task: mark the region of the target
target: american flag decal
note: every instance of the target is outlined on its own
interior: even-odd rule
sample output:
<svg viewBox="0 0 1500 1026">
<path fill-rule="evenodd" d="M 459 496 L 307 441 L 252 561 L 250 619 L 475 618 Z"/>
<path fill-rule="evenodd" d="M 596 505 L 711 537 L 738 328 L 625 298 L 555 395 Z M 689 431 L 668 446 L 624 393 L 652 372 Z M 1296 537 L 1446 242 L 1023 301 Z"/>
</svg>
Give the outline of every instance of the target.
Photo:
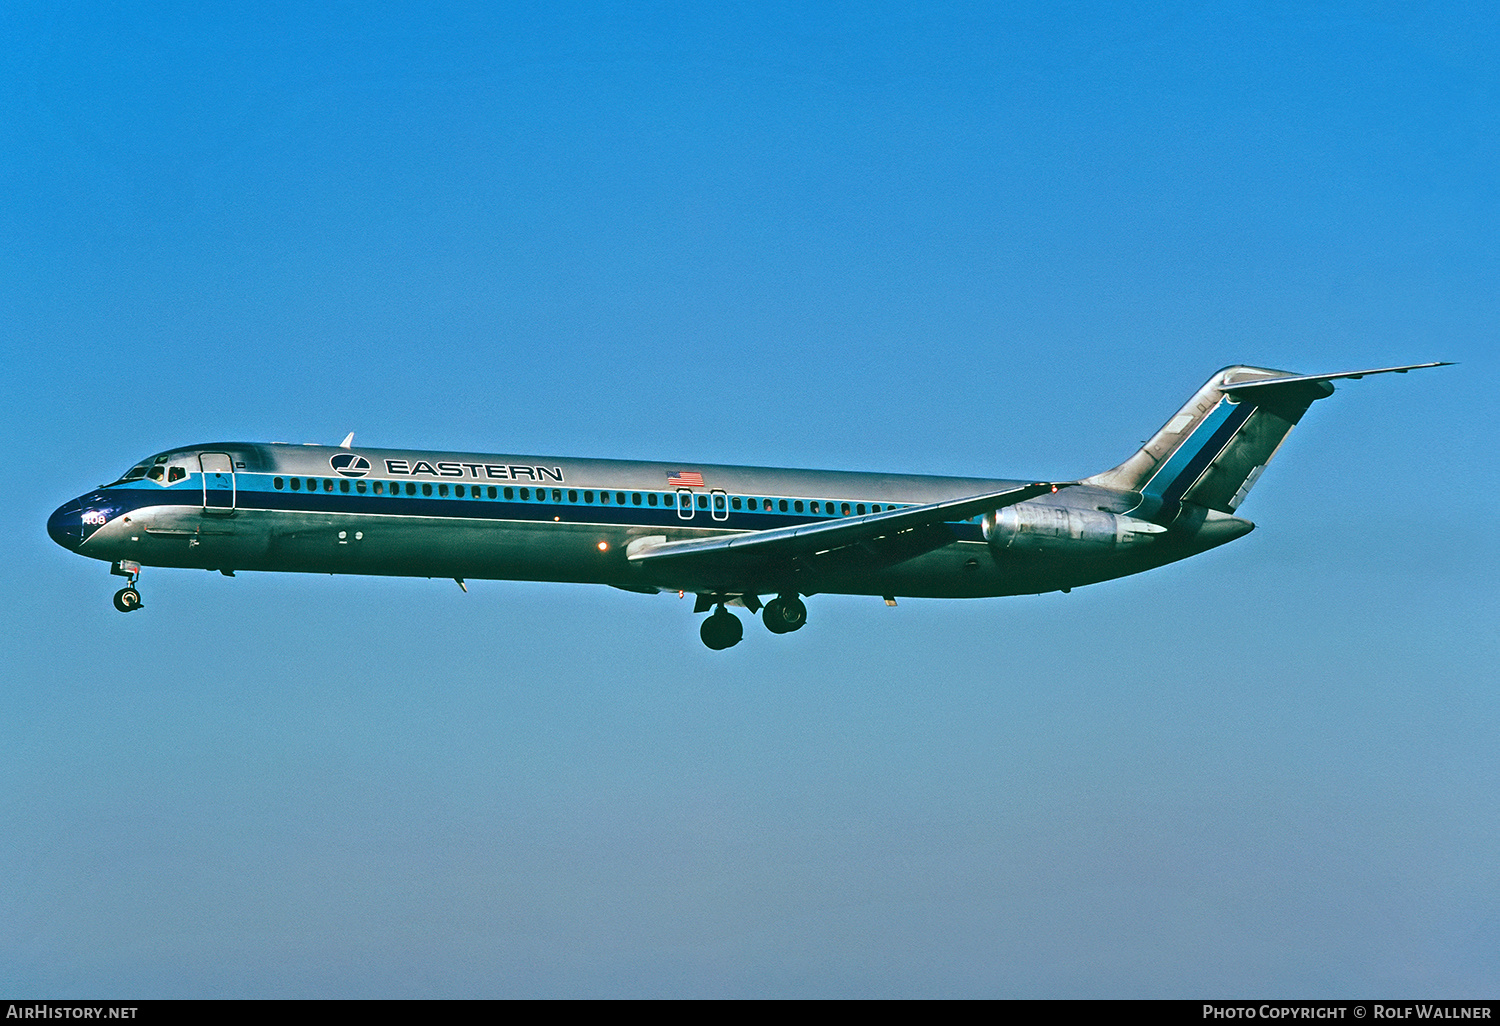
<svg viewBox="0 0 1500 1026">
<path fill-rule="evenodd" d="M 704 487 L 704 481 L 701 473 L 692 471 L 672 471 L 667 473 L 667 481 L 670 487 Z"/>
</svg>

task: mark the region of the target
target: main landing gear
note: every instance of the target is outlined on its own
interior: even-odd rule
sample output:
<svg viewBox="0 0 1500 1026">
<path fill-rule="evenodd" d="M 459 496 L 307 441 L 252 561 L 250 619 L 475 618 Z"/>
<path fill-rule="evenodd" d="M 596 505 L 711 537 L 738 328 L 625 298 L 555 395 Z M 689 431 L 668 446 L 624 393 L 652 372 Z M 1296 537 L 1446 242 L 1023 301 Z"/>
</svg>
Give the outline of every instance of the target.
<svg viewBox="0 0 1500 1026">
<path fill-rule="evenodd" d="M 783 595 L 766 603 L 761 611 L 764 623 L 773 634 L 784 634 L 797 630 L 806 624 L 807 609 L 796 593 Z M 700 636 L 707 647 L 715 651 L 729 648 L 739 643 L 743 636 L 743 626 L 739 618 L 727 610 L 719 601 L 715 610 L 703 623 L 700 629 Z M 748 594 L 744 599 L 753 612 L 757 604 Z M 713 600 L 708 596 L 700 596 L 700 604 Z"/>
<path fill-rule="evenodd" d="M 140 565 L 132 561 L 119 561 L 111 566 L 111 574 L 128 578 L 129 584 L 116 593 L 113 600 L 115 608 L 119 611 L 128 613 L 143 607 L 142 597 L 136 587 L 139 577 Z"/>
<path fill-rule="evenodd" d="M 743 634 L 743 626 L 739 618 L 730 613 L 720 604 L 714 612 L 703 623 L 700 629 L 700 636 L 704 644 L 712 650 L 722 650 L 733 646 L 741 641 Z"/>
<path fill-rule="evenodd" d="M 772 633 L 781 634 L 796 631 L 805 625 L 807 618 L 807 610 L 805 604 L 794 594 L 783 595 L 765 604 L 762 613 L 764 624 Z"/>
</svg>

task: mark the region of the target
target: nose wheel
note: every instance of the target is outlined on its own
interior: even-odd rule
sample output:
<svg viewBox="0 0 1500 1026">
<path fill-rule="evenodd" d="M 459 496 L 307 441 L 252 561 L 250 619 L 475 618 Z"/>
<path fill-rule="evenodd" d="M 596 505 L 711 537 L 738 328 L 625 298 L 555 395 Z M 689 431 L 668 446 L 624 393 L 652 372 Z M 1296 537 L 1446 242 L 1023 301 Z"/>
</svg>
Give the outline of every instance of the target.
<svg viewBox="0 0 1500 1026">
<path fill-rule="evenodd" d="M 132 561 L 119 561 L 111 566 L 111 574 L 128 578 L 129 584 L 116 593 L 113 600 L 115 608 L 119 611 L 127 613 L 142 608 L 143 604 L 140 593 L 136 587 L 140 571 L 140 565 Z"/>
</svg>

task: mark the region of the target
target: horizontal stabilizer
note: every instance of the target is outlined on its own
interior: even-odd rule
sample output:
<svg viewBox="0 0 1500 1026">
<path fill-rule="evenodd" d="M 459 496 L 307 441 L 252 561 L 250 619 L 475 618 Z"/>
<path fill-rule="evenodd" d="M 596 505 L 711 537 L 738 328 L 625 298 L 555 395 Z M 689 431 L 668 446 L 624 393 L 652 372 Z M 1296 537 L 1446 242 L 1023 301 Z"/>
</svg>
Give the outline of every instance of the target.
<svg viewBox="0 0 1500 1026">
<path fill-rule="evenodd" d="M 1221 390 L 1227 394 L 1252 398 L 1258 390 L 1271 390 L 1304 384 L 1318 383 L 1341 379 L 1355 380 L 1371 375 L 1389 373 L 1406 373 L 1411 370 L 1453 365 L 1449 360 L 1428 363 L 1315 375 L 1293 375 L 1256 379 L 1225 384 Z"/>
</svg>

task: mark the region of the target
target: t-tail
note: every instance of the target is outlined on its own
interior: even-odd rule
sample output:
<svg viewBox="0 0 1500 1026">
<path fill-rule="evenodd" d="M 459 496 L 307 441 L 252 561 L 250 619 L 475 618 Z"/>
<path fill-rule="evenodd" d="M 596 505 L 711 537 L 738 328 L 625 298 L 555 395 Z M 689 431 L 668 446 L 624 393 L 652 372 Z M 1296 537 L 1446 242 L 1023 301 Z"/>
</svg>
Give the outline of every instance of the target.
<svg viewBox="0 0 1500 1026">
<path fill-rule="evenodd" d="M 1129 515 L 1164 525 L 1195 509 L 1233 514 L 1311 403 L 1334 393 L 1333 380 L 1443 366 L 1445 361 L 1412 365 L 1307 376 L 1252 366 L 1231 366 L 1216 373 L 1141 449 L 1119 466 L 1087 479 L 1084 483 L 1140 494 L 1140 499 Z"/>
</svg>

